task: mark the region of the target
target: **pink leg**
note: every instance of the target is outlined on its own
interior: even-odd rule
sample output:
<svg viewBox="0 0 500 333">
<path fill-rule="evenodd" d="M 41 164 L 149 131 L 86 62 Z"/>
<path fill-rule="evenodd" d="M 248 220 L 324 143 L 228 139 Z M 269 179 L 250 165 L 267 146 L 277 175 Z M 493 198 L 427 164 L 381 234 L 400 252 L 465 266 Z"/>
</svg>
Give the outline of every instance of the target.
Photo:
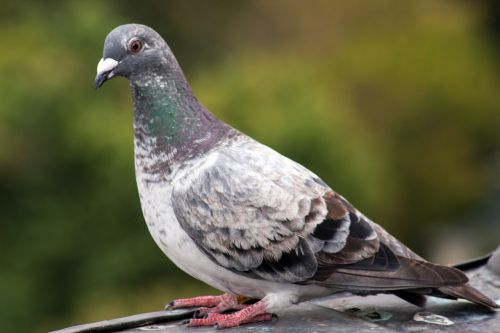
<svg viewBox="0 0 500 333">
<path fill-rule="evenodd" d="M 198 317 L 204 316 L 210 313 L 222 313 L 229 310 L 240 310 L 250 305 L 246 304 L 242 304 L 236 296 L 228 294 L 220 295 L 219 303 L 213 307 L 202 307 L 198 309 L 197 314 Z"/>
<path fill-rule="evenodd" d="M 175 300 L 168 304 L 168 308 L 174 309 L 192 307 L 215 307 L 222 303 L 228 303 L 233 301 L 237 303 L 237 297 L 233 295 L 227 294 L 216 296 L 202 296 L 190 298 L 180 299 Z"/>
<path fill-rule="evenodd" d="M 253 317 L 248 320 L 242 321 L 241 324 L 256 322 L 272 321 L 272 314 L 268 313 L 264 313 L 264 314 L 257 315 Z"/>
<path fill-rule="evenodd" d="M 267 306 L 266 301 L 262 300 L 246 307 L 241 310 L 234 313 L 227 314 L 209 313 L 207 318 L 195 319 L 191 319 L 187 325 L 191 327 L 196 326 L 208 326 L 217 325 L 218 328 L 226 328 L 239 326 L 240 324 L 247 323 L 265 321 L 271 320 L 271 315 L 266 310 Z"/>
</svg>

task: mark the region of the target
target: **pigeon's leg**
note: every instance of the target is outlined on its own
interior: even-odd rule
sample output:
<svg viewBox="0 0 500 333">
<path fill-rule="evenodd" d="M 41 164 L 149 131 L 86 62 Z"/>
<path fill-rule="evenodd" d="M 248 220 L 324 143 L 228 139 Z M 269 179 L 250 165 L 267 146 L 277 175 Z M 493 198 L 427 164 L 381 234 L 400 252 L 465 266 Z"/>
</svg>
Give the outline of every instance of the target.
<svg viewBox="0 0 500 333">
<path fill-rule="evenodd" d="M 226 328 L 239 326 L 241 324 L 255 322 L 268 321 L 272 319 L 272 315 L 267 312 L 267 303 L 264 299 L 254 304 L 249 305 L 238 311 L 233 313 L 227 314 L 209 313 L 206 318 L 192 319 L 188 322 L 188 326 L 192 327 L 197 326 L 210 326 L 215 325 L 219 328 Z"/>
<path fill-rule="evenodd" d="M 202 317 L 207 315 L 210 313 L 222 313 L 231 310 L 240 310 L 250 305 L 244 303 L 247 299 L 242 297 L 238 297 L 230 294 L 225 294 L 220 296 L 220 300 L 218 304 L 212 307 L 201 307 L 197 310 L 196 317 Z"/>
<path fill-rule="evenodd" d="M 167 305 L 167 308 L 173 309 L 193 307 L 204 307 L 201 309 L 206 309 L 221 308 L 221 312 L 231 309 L 240 309 L 243 307 L 236 307 L 236 305 L 241 305 L 238 301 L 238 297 L 234 295 L 228 294 L 224 294 L 217 296 L 202 296 L 190 298 L 180 299 L 175 300 L 171 302 Z"/>
</svg>

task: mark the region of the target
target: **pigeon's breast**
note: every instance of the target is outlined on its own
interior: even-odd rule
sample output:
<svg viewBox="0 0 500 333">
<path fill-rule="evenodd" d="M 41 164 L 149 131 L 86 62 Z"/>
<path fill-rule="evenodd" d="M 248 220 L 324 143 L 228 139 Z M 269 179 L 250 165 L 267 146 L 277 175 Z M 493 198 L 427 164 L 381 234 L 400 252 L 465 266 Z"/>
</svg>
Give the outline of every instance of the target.
<svg viewBox="0 0 500 333">
<path fill-rule="evenodd" d="M 141 175 L 138 175 L 138 186 L 143 213 L 149 230 L 155 242 L 171 261 L 184 271 L 193 277 L 202 281 L 220 290 L 237 294 L 246 295 L 257 297 L 263 297 L 266 293 L 261 290 L 257 281 L 247 281 L 247 283 L 242 283 L 242 278 L 238 276 L 224 268 L 216 264 L 202 253 L 197 247 L 193 241 L 181 227 L 177 220 L 172 207 L 170 198 L 171 194 L 171 186 L 167 183 L 152 183 L 141 181 Z"/>
<path fill-rule="evenodd" d="M 136 178 L 143 214 L 149 230 L 155 242 L 171 261 L 188 274 L 220 290 L 237 294 L 258 297 L 262 297 L 267 293 L 261 289 L 262 283 L 255 280 L 243 278 L 214 263 L 199 250 L 193 241 L 182 228 L 176 218 L 171 202 L 172 184 L 183 168 L 189 168 L 196 160 L 189 162 L 181 166 L 170 166 L 169 172 L 160 174 L 154 171 L 154 166 L 158 161 L 141 146 L 136 144 L 135 151 Z"/>
</svg>

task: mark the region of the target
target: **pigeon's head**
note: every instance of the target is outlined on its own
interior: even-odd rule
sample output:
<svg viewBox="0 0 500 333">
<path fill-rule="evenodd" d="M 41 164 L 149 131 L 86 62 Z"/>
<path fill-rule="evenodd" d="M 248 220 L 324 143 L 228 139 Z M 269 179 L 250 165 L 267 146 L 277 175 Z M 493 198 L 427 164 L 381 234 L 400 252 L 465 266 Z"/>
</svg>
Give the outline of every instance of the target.
<svg viewBox="0 0 500 333">
<path fill-rule="evenodd" d="M 98 62 L 95 84 L 96 89 L 103 85 L 104 82 L 115 76 L 122 76 L 130 79 L 134 76 L 165 65 L 172 56 L 170 50 L 160 35 L 152 29 L 144 25 L 136 24 L 125 24 L 117 27 L 109 33 L 105 40 L 104 45 L 103 58 Z"/>
</svg>

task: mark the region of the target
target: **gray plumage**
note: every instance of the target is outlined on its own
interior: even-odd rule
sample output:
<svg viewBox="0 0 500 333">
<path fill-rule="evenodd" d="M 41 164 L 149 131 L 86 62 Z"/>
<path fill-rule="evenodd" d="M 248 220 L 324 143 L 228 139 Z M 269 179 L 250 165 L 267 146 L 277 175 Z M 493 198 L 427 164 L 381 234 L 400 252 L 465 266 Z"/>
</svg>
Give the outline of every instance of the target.
<svg viewBox="0 0 500 333">
<path fill-rule="evenodd" d="M 208 153 L 195 167 L 183 171 L 182 175 L 173 187 L 172 200 L 174 211 L 181 225 L 202 249 L 222 266 L 242 272 L 254 270 L 262 264 L 264 260 L 278 261 L 284 253 L 292 251 L 301 252 L 306 251 L 305 244 L 300 248 L 300 240 L 308 237 L 323 219 L 327 212 L 325 203 L 321 198 L 329 189 L 324 185 L 315 181 L 316 176 L 298 164 L 243 135 Z M 281 281 L 297 282 L 313 275 L 313 270 L 304 269 L 303 275 L 276 278 Z"/>
<path fill-rule="evenodd" d="M 106 37 L 103 59 L 99 62 L 96 88 L 114 76 L 124 76 L 130 80 L 134 103 L 135 157 L 137 181 L 144 215 L 154 240 L 171 260 L 188 273 L 225 292 L 252 297 L 267 297 L 270 310 L 286 304 L 341 291 L 361 293 L 392 292 L 414 303 L 422 303 L 422 294 L 465 298 L 482 305 L 494 307 L 495 303 L 468 285 L 466 276 L 458 270 L 425 261 L 357 210 L 344 198 L 335 192 L 316 175 L 302 166 L 234 129 L 213 116 L 195 97 L 169 47 L 155 31 L 143 25 L 130 24 L 116 28 Z M 283 302 L 269 296 L 279 294 Z"/>
</svg>

